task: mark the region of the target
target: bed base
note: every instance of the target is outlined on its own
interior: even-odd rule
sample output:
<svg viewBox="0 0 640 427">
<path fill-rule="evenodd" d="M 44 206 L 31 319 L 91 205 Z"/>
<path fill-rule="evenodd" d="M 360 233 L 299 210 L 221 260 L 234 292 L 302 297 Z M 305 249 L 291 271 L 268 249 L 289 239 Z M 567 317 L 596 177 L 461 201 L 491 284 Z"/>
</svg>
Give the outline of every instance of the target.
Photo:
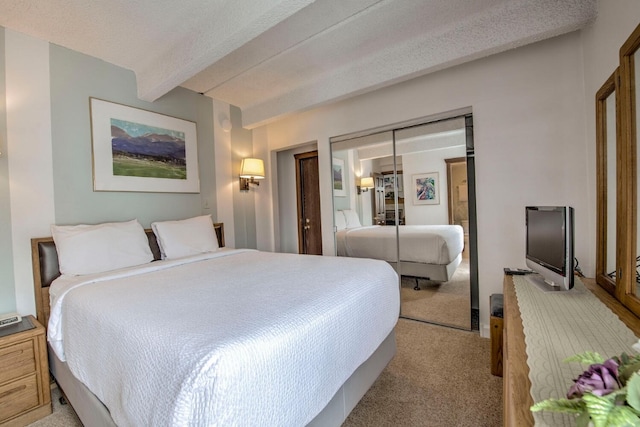
<svg viewBox="0 0 640 427">
<path fill-rule="evenodd" d="M 462 261 L 462 254 L 460 254 L 450 263 L 445 265 L 437 264 L 430 264 L 402 261 L 398 263 L 389 262 L 399 275 L 404 276 L 412 277 L 416 279 L 416 283 L 415 290 L 420 290 L 418 283 L 418 279 L 420 278 L 437 282 L 445 282 L 449 281 Z"/>
<path fill-rule="evenodd" d="M 310 427 L 341 426 L 349 414 L 372 385 L 394 356 L 396 352 L 395 332 L 392 331 L 369 358 L 361 365 L 355 371 L 336 393 L 327 405 L 308 425 Z M 74 377 L 65 362 L 60 361 L 53 349 L 49 348 L 49 364 L 50 370 L 63 394 L 85 426 L 108 427 L 116 427 L 107 408 L 84 384 Z"/>
<path fill-rule="evenodd" d="M 50 371 L 64 396 L 77 414 L 83 425 L 87 426 L 106 427 L 117 427 L 112 419 L 108 410 L 100 400 L 81 382 L 73 376 L 66 363 L 61 361 L 57 356 L 54 350 L 49 345 L 49 365 Z"/>
</svg>

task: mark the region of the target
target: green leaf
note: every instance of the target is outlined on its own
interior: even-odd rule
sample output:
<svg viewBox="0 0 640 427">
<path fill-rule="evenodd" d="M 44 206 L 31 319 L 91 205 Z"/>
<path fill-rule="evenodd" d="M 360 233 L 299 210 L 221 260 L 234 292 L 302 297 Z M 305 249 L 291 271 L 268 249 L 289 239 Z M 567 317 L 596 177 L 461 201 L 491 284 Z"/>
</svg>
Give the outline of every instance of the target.
<svg viewBox="0 0 640 427">
<path fill-rule="evenodd" d="M 625 385 L 632 375 L 640 370 L 640 360 L 630 360 L 627 364 L 619 366 L 618 372 L 619 379 L 623 386 Z"/>
<path fill-rule="evenodd" d="M 577 362 L 589 365 L 597 363 L 603 363 L 605 360 L 599 353 L 593 352 L 588 351 L 583 353 L 572 356 L 565 359 L 564 360 L 565 363 L 573 362 Z"/>
<path fill-rule="evenodd" d="M 609 415 L 615 406 L 615 392 L 601 397 L 590 393 L 585 393 L 582 398 L 586 405 L 587 410 L 590 415 L 595 427 L 603 427 L 607 426 Z"/>
<path fill-rule="evenodd" d="M 576 419 L 576 426 L 579 427 L 588 427 L 591 421 L 589 414 L 585 411 L 585 412 L 579 415 Z"/>
<path fill-rule="evenodd" d="M 619 427 L 628 426 L 633 426 L 637 427 L 640 426 L 640 419 L 634 411 L 630 407 L 626 406 L 615 406 L 610 412 L 605 425 L 610 426 L 615 426 Z"/>
<path fill-rule="evenodd" d="M 577 399 L 549 399 L 536 403 L 529 409 L 533 412 L 542 411 L 549 411 L 558 412 L 579 414 L 584 412 L 586 407 L 584 403 Z"/>
<path fill-rule="evenodd" d="M 627 394 L 626 399 L 628 404 L 637 411 L 640 411 L 640 376 L 638 373 L 634 373 L 630 378 L 627 383 Z"/>
</svg>

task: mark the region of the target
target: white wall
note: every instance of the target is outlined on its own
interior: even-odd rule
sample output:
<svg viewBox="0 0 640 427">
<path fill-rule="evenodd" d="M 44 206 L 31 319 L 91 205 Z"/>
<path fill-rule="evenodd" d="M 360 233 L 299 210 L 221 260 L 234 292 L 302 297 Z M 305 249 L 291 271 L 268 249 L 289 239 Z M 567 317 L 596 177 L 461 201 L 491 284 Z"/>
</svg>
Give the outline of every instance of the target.
<svg viewBox="0 0 640 427">
<path fill-rule="evenodd" d="M 5 55 L 5 33 L 4 28 L 0 27 L 0 202 L 0 246 L 0 313 L 16 312 L 16 306 L 14 278 L 12 238 L 11 227 L 11 210 L 7 154 L 6 100 Z"/>
<path fill-rule="evenodd" d="M 30 251 L 30 238 L 50 235 L 49 225 L 54 223 L 54 199 L 51 124 L 51 115 L 49 65 L 49 46 L 46 42 L 6 29 L 5 36 L 6 50 L 7 150 L 11 212 L 12 248 L 14 265 L 16 312 L 24 314 L 34 314 L 35 310 Z"/>
<path fill-rule="evenodd" d="M 320 180 L 323 223 L 332 224 L 329 137 L 471 106 L 473 111 L 476 160 L 480 305 L 481 326 L 488 325 L 488 303 L 490 294 L 502 291 L 502 270 L 504 266 L 524 267 L 524 206 L 531 204 L 567 204 L 576 208 L 576 253 L 586 271 L 593 271 L 591 207 L 588 202 L 592 191 L 587 166 L 587 143 L 585 137 L 585 95 L 583 85 L 583 58 L 580 32 L 559 37 L 476 61 L 300 114 L 269 125 L 253 143 L 272 150 L 309 140 L 317 140 L 321 172 Z M 331 230 L 325 227 L 323 231 L 323 246 L 326 254 L 334 254 Z"/>
<path fill-rule="evenodd" d="M 214 159 L 215 163 L 216 185 L 217 210 L 216 215 L 218 221 L 224 223 L 225 242 L 225 246 L 235 248 L 236 246 L 235 238 L 234 205 L 228 201 L 233 200 L 234 194 L 238 192 L 239 186 L 239 182 L 233 179 L 232 147 L 231 144 L 230 132 L 222 130 L 221 122 L 226 119 L 230 120 L 230 105 L 221 101 L 213 100 L 214 122 L 214 139 L 216 142 L 214 149 L 215 153 Z M 205 199 L 203 202 L 204 208 L 208 209 L 211 202 Z"/>
</svg>

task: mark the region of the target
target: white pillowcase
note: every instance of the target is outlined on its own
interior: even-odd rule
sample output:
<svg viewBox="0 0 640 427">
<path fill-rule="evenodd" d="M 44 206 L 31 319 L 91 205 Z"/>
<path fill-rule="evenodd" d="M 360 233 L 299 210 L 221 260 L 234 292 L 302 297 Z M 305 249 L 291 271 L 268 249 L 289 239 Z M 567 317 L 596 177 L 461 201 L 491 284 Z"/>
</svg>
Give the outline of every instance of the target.
<svg viewBox="0 0 640 427">
<path fill-rule="evenodd" d="M 152 223 L 151 226 L 156 237 L 161 253 L 162 259 L 173 259 L 203 253 L 217 251 L 219 247 L 212 220 L 210 215 L 206 215 L 183 220 L 156 222 Z"/>
<path fill-rule="evenodd" d="M 346 220 L 344 215 L 342 211 L 336 211 L 335 214 L 335 224 L 338 231 L 340 230 L 344 230 L 346 227 Z"/>
<path fill-rule="evenodd" d="M 62 274 L 71 275 L 80 275 L 98 273 L 152 262 L 154 258 L 150 248 L 148 239 L 143 228 L 137 220 L 124 222 L 104 223 L 95 225 L 87 225 L 83 224 L 70 226 L 51 225 L 51 230 L 58 255 L 59 269 Z"/>
<path fill-rule="evenodd" d="M 346 220 L 346 228 L 353 228 L 360 227 L 362 226 L 360 222 L 359 218 L 356 212 L 352 210 L 344 210 L 342 211 Z"/>
</svg>

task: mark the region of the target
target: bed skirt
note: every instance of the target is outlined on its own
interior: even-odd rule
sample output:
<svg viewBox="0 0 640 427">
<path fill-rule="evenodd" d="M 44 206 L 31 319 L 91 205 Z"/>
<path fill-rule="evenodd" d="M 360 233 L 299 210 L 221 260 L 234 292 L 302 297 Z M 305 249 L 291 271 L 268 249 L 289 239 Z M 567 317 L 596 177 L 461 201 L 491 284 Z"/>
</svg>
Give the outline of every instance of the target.
<svg viewBox="0 0 640 427">
<path fill-rule="evenodd" d="M 361 365 L 355 371 L 336 393 L 324 409 L 310 422 L 307 426 L 341 426 L 349 414 L 372 385 L 394 356 L 396 352 L 395 332 L 392 331 L 369 358 Z M 73 376 L 65 362 L 60 361 L 53 350 L 49 347 L 49 367 L 58 385 L 82 422 L 84 426 L 109 427 L 117 426 L 113 421 L 108 410 L 98 398 L 82 383 Z"/>
</svg>

